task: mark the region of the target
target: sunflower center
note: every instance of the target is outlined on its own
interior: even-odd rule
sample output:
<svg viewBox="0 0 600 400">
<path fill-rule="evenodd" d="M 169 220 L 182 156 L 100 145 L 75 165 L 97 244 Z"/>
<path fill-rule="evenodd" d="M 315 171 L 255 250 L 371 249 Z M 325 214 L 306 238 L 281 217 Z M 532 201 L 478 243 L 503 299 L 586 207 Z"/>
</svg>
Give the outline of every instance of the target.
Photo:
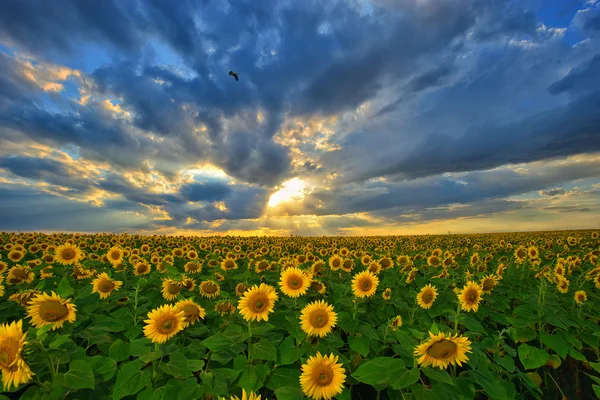
<svg viewBox="0 0 600 400">
<path fill-rule="evenodd" d="M 269 300 L 267 296 L 263 294 L 259 294 L 254 297 L 254 298 L 249 305 L 249 308 L 255 313 L 260 313 L 264 311 L 267 307 L 269 304 Z"/>
<path fill-rule="evenodd" d="M 433 301 L 433 294 L 431 292 L 427 292 L 423 297 L 424 302 L 428 304 L 429 303 Z"/>
<path fill-rule="evenodd" d="M 145 273 L 148 269 L 148 267 L 144 264 L 140 265 L 137 268 L 138 273 Z"/>
<path fill-rule="evenodd" d="M 338 268 L 340 265 L 340 260 L 336 259 L 334 259 L 334 262 L 333 260 L 332 265 L 334 268 Z"/>
<path fill-rule="evenodd" d="M 320 365 L 315 368 L 313 374 L 314 382 L 317 386 L 321 387 L 325 387 L 330 385 L 333 380 L 334 376 L 333 370 L 329 366 L 325 365 Z"/>
<path fill-rule="evenodd" d="M 20 258 L 20 254 L 15 252 L 16 253 L 12 253 L 11 256 L 11 258 L 14 260 L 18 260 Z"/>
<path fill-rule="evenodd" d="M 172 295 L 178 294 L 181 290 L 181 288 L 179 285 L 172 283 L 171 283 L 167 285 L 167 292 Z"/>
<path fill-rule="evenodd" d="M 13 275 L 17 278 L 21 280 L 23 280 L 27 278 L 27 273 L 25 270 L 25 269 L 20 268 L 18 269 L 13 270 Z"/>
<path fill-rule="evenodd" d="M 386 259 L 382 259 L 384 260 L 381 260 L 380 265 L 381 263 L 382 268 L 386 269 L 387 268 L 390 266 L 390 260 Z"/>
<path fill-rule="evenodd" d="M 216 292 L 217 291 L 217 287 L 214 283 L 210 282 L 209 282 L 204 285 L 204 292 L 208 294 L 211 294 Z"/>
<path fill-rule="evenodd" d="M 0 345 L 0 366 L 4 368 L 9 368 L 9 365 L 15 360 L 16 356 L 19 346 L 19 341 L 13 338 L 9 337 L 9 338 L 4 339 Z"/>
<path fill-rule="evenodd" d="M 187 305 L 183 307 L 184 315 L 186 319 L 186 320 L 190 320 L 196 318 L 199 314 L 198 308 L 192 305 Z"/>
<path fill-rule="evenodd" d="M 366 279 L 361 282 L 360 287 L 361 287 L 363 291 L 367 291 L 371 289 L 372 285 L 372 283 L 370 280 Z"/>
<path fill-rule="evenodd" d="M 312 313 L 311 314 L 309 319 L 312 326 L 316 328 L 322 328 L 324 327 L 328 324 L 329 320 L 329 316 L 327 312 L 323 310 L 317 310 Z"/>
<path fill-rule="evenodd" d="M 51 300 L 52 301 L 47 301 L 41 304 L 39 308 L 39 314 L 42 320 L 49 322 L 54 322 L 60 320 L 68 315 L 69 311 L 67 307 L 61 303 L 57 301 Z"/>
<path fill-rule="evenodd" d="M 113 251 L 110 255 L 111 259 L 116 260 L 118 260 L 120 257 L 120 253 L 116 251 Z"/>
<path fill-rule="evenodd" d="M 176 329 L 177 325 L 177 321 L 173 318 L 169 318 L 162 321 L 159 326 L 158 329 L 161 334 L 167 334 L 171 332 Z"/>
<path fill-rule="evenodd" d="M 69 248 L 65 249 L 64 249 L 61 254 L 61 257 L 66 260 L 70 260 L 74 259 L 76 254 L 74 250 Z"/>
<path fill-rule="evenodd" d="M 295 276 L 291 276 L 288 280 L 288 285 L 294 289 L 299 289 L 297 288 L 301 287 L 302 282 L 300 277 L 293 275 Z"/>
<path fill-rule="evenodd" d="M 476 301 L 478 298 L 478 293 L 475 291 L 469 291 L 466 297 L 469 302 L 472 303 L 476 302 Z"/>
<path fill-rule="evenodd" d="M 483 283 L 483 290 L 488 291 L 492 289 L 495 285 L 495 283 L 493 279 L 486 279 Z"/>
<path fill-rule="evenodd" d="M 517 253 L 517 257 L 522 258 L 526 257 L 525 256 L 525 255 L 524 251 L 520 250 Z"/>
<path fill-rule="evenodd" d="M 115 284 L 110 280 L 105 280 L 101 281 L 98 287 L 100 291 L 101 292 L 106 293 L 110 292 L 115 288 Z"/>
<path fill-rule="evenodd" d="M 427 354 L 431 357 L 438 359 L 445 359 L 452 356 L 452 355 L 456 354 L 458 347 L 455 343 L 446 339 L 436 342 L 427 349 Z"/>
</svg>

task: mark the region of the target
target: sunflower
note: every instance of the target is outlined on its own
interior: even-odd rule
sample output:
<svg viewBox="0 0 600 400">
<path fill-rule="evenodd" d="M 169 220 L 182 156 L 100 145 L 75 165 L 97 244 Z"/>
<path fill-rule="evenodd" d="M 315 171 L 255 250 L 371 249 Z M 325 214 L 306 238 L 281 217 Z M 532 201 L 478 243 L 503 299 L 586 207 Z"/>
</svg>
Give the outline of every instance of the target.
<svg viewBox="0 0 600 400">
<path fill-rule="evenodd" d="M 391 299 L 391 290 L 390 288 L 386 288 L 382 294 L 382 299 L 383 297 L 384 301 L 387 301 Z"/>
<path fill-rule="evenodd" d="M 489 274 L 491 275 L 484 276 L 481 281 L 481 283 L 482 293 L 489 294 L 494 288 L 497 284 L 498 282 L 498 278 L 493 274 Z"/>
<path fill-rule="evenodd" d="M 307 275 L 301 270 L 295 267 L 290 267 L 284 271 L 281 275 L 279 285 L 283 293 L 288 296 L 294 298 L 298 298 L 306 293 L 310 285 L 311 281 Z"/>
<path fill-rule="evenodd" d="M 242 389 L 242 397 L 241 399 L 238 397 L 234 395 L 231 396 L 229 400 L 261 400 L 261 395 L 256 394 L 253 392 L 246 393 L 245 389 Z M 222 397 L 221 400 L 227 400 L 226 398 Z"/>
<path fill-rule="evenodd" d="M 81 250 L 77 247 L 70 243 L 66 243 L 56 248 L 55 260 L 59 263 L 66 265 L 70 265 L 78 263 L 81 257 Z"/>
<path fill-rule="evenodd" d="M 417 295 L 417 302 L 420 307 L 424 309 L 430 309 L 435 300 L 437 296 L 437 290 L 435 286 L 429 285 L 424 286 Z"/>
<path fill-rule="evenodd" d="M 440 266 L 441 262 L 439 256 L 435 255 L 431 255 L 431 256 L 427 258 L 427 262 L 428 266 L 436 267 Z"/>
<path fill-rule="evenodd" d="M 202 282 L 201 281 L 199 288 L 201 295 L 208 298 L 215 298 L 219 296 L 220 294 L 220 287 L 218 283 L 212 280 L 207 280 Z"/>
<path fill-rule="evenodd" d="M 24 256 L 24 253 L 17 250 L 11 250 L 8 255 L 8 259 L 15 263 L 19 262 Z"/>
<path fill-rule="evenodd" d="M 379 263 L 383 270 L 389 269 L 393 267 L 394 265 L 394 261 L 389 257 L 385 257 L 381 259 L 380 258 Z"/>
<path fill-rule="evenodd" d="M 226 258 L 221 264 L 221 268 L 223 271 L 227 271 L 231 270 L 238 269 L 238 266 L 236 262 L 232 259 Z"/>
<path fill-rule="evenodd" d="M 123 253 L 120 247 L 118 246 L 113 246 L 108 252 L 106 256 L 108 260 L 112 265 L 114 267 L 121 264 L 123 260 Z"/>
<path fill-rule="evenodd" d="M 429 331 L 430 339 L 421 345 L 416 346 L 414 353 L 419 358 L 417 363 L 425 367 L 430 366 L 445 369 L 450 365 L 454 365 L 463 366 L 461 365 L 469 360 L 465 353 L 471 352 L 470 341 L 468 338 L 456 335 L 452 336 L 447 336 L 443 333 L 435 334 Z"/>
<path fill-rule="evenodd" d="M 45 266 L 40 272 L 40 277 L 42 280 L 51 278 L 54 276 L 52 272 L 50 271 L 54 268 L 51 266 Z"/>
<path fill-rule="evenodd" d="M 4 273 L 8 267 L 8 264 L 2 261 L 0 261 L 0 274 Z"/>
<path fill-rule="evenodd" d="M 137 262 L 134 267 L 134 275 L 137 276 L 146 275 L 150 273 L 151 271 L 151 266 L 147 263 L 143 261 L 139 262 Z"/>
<path fill-rule="evenodd" d="M 35 290 L 27 290 L 25 291 L 13 294 L 8 298 L 8 300 L 14 302 L 19 305 L 26 307 L 26 306 L 30 305 L 30 301 L 36 296 L 42 292 Z"/>
<path fill-rule="evenodd" d="M 0 370 L 2 373 L 2 379 L 4 390 L 9 390 L 14 384 L 15 388 L 22 384 L 29 382 L 34 374 L 26 363 L 22 357 L 22 351 L 27 342 L 25 341 L 26 337 L 22 330 L 22 320 L 9 324 L 7 323 L 0 324 Z"/>
<path fill-rule="evenodd" d="M 235 291 L 237 296 L 240 297 L 249 289 L 249 286 L 244 283 L 238 283 L 236 286 Z"/>
<path fill-rule="evenodd" d="M 458 298 L 461 304 L 461 309 L 464 311 L 472 311 L 477 312 L 478 310 L 479 304 L 482 298 L 482 289 L 480 285 L 472 281 L 469 281 L 458 294 Z"/>
<path fill-rule="evenodd" d="M 338 357 L 332 354 L 323 357 L 319 351 L 315 356 L 310 357 L 305 364 L 301 365 L 302 373 L 300 377 L 300 381 L 302 389 L 305 394 L 313 399 L 318 400 L 322 399 L 327 400 L 334 398 L 334 396 L 342 392 L 346 376 L 344 369 L 341 363 L 337 365 Z"/>
<path fill-rule="evenodd" d="M 514 255 L 516 259 L 516 260 L 519 264 L 523 263 L 523 262 L 527 256 L 527 251 L 525 247 L 521 246 L 515 250 Z"/>
<path fill-rule="evenodd" d="M 587 295 L 585 291 L 584 290 L 580 290 L 575 292 L 574 298 L 577 303 L 577 304 L 583 304 L 586 300 L 587 302 Z"/>
<path fill-rule="evenodd" d="M 214 311 L 219 313 L 222 317 L 228 314 L 234 314 L 236 310 L 235 306 L 231 302 L 227 301 L 222 301 L 224 302 L 217 303 L 214 308 Z"/>
<path fill-rule="evenodd" d="M 105 299 L 109 297 L 112 292 L 119 289 L 123 283 L 120 281 L 114 281 L 105 273 L 101 273 L 96 279 L 92 281 L 93 289 L 92 293 L 98 293 L 101 299 Z"/>
<path fill-rule="evenodd" d="M 539 258 L 539 251 L 536 246 L 532 246 L 528 248 L 527 253 L 528 255 L 531 260 L 535 260 Z"/>
<path fill-rule="evenodd" d="M 32 272 L 30 267 L 26 266 L 13 266 L 9 271 L 7 275 L 7 283 L 11 284 L 30 283 L 35 279 L 35 274 Z"/>
<path fill-rule="evenodd" d="M 559 291 L 564 294 L 568 292 L 569 288 L 570 281 L 567 279 L 561 276 L 557 279 L 557 281 L 556 286 Z"/>
<path fill-rule="evenodd" d="M 257 273 L 261 273 L 268 270 L 269 269 L 271 265 L 268 261 L 264 260 L 259 260 L 261 261 L 256 262 L 255 267 L 255 272 Z"/>
<path fill-rule="evenodd" d="M 418 272 L 417 268 L 412 268 L 408 274 L 405 282 L 408 283 L 412 283 L 414 280 L 416 276 L 417 270 Z"/>
<path fill-rule="evenodd" d="M 390 322 L 388 326 L 394 331 L 398 330 L 396 329 L 402 326 L 402 319 L 400 315 L 395 316 Z"/>
<path fill-rule="evenodd" d="M 353 292 L 356 297 L 363 298 L 370 297 L 374 295 L 376 291 L 379 281 L 376 275 L 368 271 L 364 271 L 357 274 L 352 281 L 352 286 Z"/>
<path fill-rule="evenodd" d="M 181 291 L 183 287 L 180 283 L 172 279 L 165 279 L 162 283 L 162 295 L 165 300 L 170 301 L 174 301 L 177 297 Z"/>
<path fill-rule="evenodd" d="M 46 325 L 52 325 L 52 331 L 62 327 L 65 321 L 72 323 L 76 321 L 76 306 L 71 303 L 70 299 L 63 299 L 52 291 L 50 295 L 43 293 L 35 296 L 29 303 L 27 307 L 28 318 L 31 318 L 31 322 L 36 328 L 40 328 Z"/>
<path fill-rule="evenodd" d="M 337 315 L 333 310 L 333 306 L 328 304 L 325 301 L 321 300 L 309 304 L 302 309 L 300 317 L 301 325 L 302 330 L 309 336 L 315 336 L 324 337 L 331 332 L 337 321 Z"/>
<path fill-rule="evenodd" d="M 190 278 L 184 275 L 181 276 L 179 284 L 188 291 L 192 291 L 195 289 L 196 285 L 196 284 L 193 279 Z"/>
<path fill-rule="evenodd" d="M 192 260 L 197 260 L 198 258 L 198 254 L 196 250 L 190 250 L 186 253 L 187 259 Z"/>
<path fill-rule="evenodd" d="M 184 328 L 185 316 L 184 311 L 179 311 L 172 305 L 167 304 L 155 309 L 148 313 L 148 319 L 144 321 L 146 325 L 143 330 L 145 336 L 155 343 L 164 343 L 179 332 Z"/>
<path fill-rule="evenodd" d="M 374 260 L 368 264 L 368 266 L 367 270 L 373 273 L 374 274 L 379 274 L 382 268 L 378 261 Z"/>
<path fill-rule="evenodd" d="M 479 262 L 480 261 L 479 254 L 477 253 L 475 253 L 471 256 L 470 261 L 470 265 L 472 266 L 476 266 Z"/>
<path fill-rule="evenodd" d="M 240 310 L 240 313 L 244 318 L 247 321 L 261 320 L 268 321 L 268 314 L 272 312 L 274 308 L 274 304 L 278 299 L 275 288 L 267 284 L 261 283 L 260 286 L 255 285 L 246 291 L 240 300 L 237 308 Z"/>
<path fill-rule="evenodd" d="M 76 280 L 81 280 L 90 278 L 97 272 L 93 269 L 89 270 L 82 267 L 81 265 L 76 264 L 74 265 L 73 266 L 73 271 L 72 275 L 74 276 Z"/>
<path fill-rule="evenodd" d="M 184 267 L 185 272 L 189 273 L 190 274 L 197 274 L 202 272 L 202 267 L 203 265 L 201 261 L 190 261 L 185 264 Z"/>
<path fill-rule="evenodd" d="M 183 328 L 194 324 L 199 319 L 204 319 L 206 315 L 206 311 L 192 300 L 181 300 L 175 304 L 176 311 L 183 311 L 184 315 Z"/>
<path fill-rule="evenodd" d="M 341 257 L 338 255 L 333 255 L 329 260 L 329 265 L 331 269 L 331 270 L 335 271 L 340 269 L 343 261 Z"/>
</svg>

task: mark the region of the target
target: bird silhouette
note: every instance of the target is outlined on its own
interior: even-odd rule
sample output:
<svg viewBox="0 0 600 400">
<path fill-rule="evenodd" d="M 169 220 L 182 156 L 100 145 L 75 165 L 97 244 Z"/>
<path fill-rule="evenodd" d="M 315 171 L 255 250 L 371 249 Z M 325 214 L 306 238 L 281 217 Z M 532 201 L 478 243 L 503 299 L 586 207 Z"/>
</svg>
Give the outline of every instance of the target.
<svg viewBox="0 0 600 400">
<path fill-rule="evenodd" d="M 233 76 L 237 82 L 238 80 L 239 82 L 239 78 L 238 73 L 237 73 L 233 71 L 229 71 L 229 76 Z"/>
</svg>

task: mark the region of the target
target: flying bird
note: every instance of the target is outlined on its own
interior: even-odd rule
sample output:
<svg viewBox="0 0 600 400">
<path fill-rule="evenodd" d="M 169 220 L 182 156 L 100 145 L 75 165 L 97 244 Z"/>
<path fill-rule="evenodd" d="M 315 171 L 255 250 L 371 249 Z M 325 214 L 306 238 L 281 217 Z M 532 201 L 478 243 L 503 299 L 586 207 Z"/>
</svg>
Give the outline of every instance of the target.
<svg viewBox="0 0 600 400">
<path fill-rule="evenodd" d="M 233 71 L 229 71 L 229 76 L 233 76 L 237 82 L 238 80 L 239 82 L 239 78 L 238 73 L 237 73 Z"/>
</svg>

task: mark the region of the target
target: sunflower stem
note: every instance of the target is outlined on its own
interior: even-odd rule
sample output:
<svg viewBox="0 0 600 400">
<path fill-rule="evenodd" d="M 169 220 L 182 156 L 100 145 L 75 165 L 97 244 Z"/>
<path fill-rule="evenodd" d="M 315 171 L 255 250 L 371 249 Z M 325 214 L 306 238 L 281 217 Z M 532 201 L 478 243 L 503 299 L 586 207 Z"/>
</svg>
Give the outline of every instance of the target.
<svg viewBox="0 0 600 400">
<path fill-rule="evenodd" d="M 456 313 L 455 315 L 454 326 L 454 330 L 457 334 L 458 332 L 458 324 L 461 308 L 460 302 L 457 307 Z"/>
<path fill-rule="evenodd" d="M 249 333 L 248 342 L 248 356 L 247 354 L 248 363 L 251 364 L 252 360 L 252 359 L 250 356 L 250 347 L 251 343 L 252 335 L 251 321 L 248 321 L 248 335 Z"/>
</svg>

